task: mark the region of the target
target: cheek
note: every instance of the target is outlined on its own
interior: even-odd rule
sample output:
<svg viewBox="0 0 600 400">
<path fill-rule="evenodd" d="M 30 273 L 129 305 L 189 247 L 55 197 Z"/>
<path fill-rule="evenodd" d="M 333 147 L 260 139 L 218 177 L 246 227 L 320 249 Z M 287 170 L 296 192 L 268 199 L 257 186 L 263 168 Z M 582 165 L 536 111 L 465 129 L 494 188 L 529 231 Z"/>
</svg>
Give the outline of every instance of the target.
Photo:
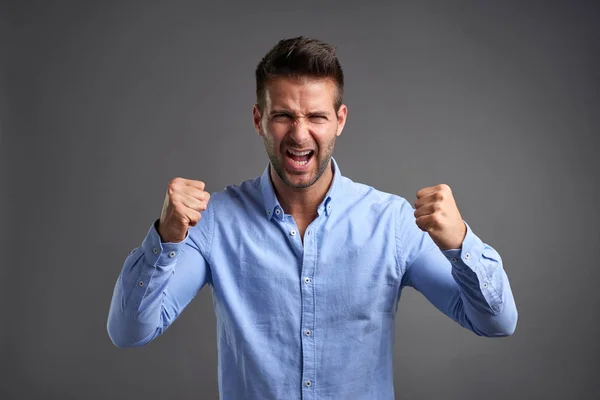
<svg viewBox="0 0 600 400">
<path fill-rule="evenodd" d="M 284 132 L 288 129 L 287 125 L 271 121 L 264 124 L 265 131 L 266 131 L 273 136 L 278 135 L 282 132 Z"/>
<path fill-rule="evenodd" d="M 321 147 L 328 147 L 335 141 L 336 137 L 337 129 L 337 125 L 330 125 L 328 124 L 317 127 L 313 130 L 315 137 Z"/>
<path fill-rule="evenodd" d="M 275 127 L 267 125 L 264 130 L 264 138 L 267 143 L 273 147 L 277 147 L 281 143 L 282 139 L 285 135 L 285 130 L 281 129 L 281 127 Z"/>
</svg>

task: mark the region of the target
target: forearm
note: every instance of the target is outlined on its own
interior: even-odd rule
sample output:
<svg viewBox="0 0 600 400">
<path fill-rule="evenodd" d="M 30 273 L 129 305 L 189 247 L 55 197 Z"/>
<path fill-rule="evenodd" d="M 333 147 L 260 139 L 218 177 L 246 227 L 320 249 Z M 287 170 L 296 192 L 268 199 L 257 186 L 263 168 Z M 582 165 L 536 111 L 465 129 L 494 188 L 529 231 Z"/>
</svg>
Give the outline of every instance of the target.
<svg viewBox="0 0 600 400">
<path fill-rule="evenodd" d="M 450 263 L 452 276 L 458 287 L 459 296 L 450 304 L 454 318 L 477 334 L 485 336 L 504 336 L 511 335 L 515 330 L 518 317 L 516 306 L 508 278 L 503 266 L 501 257 L 497 251 L 490 246 L 484 243 L 469 228 L 460 250 L 447 250 L 441 251 Z"/>
<path fill-rule="evenodd" d="M 441 311 L 464 327 L 479 335 L 493 337 L 512 335 L 515 329 L 518 317 L 517 310 L 508 278 L 504 270 L 500 256 L 492 247 L 482 242 L 467 225 L 468 231 L 460 249 L 447 250 L 441 251 L 428 237 L 424 237 L 424 245 L 423 249 L 407 271 L 403 279 L 405 284 L 413 287 L 419 291 Z"/>
<path fill-rule="evenodd" d="M 478 335 L 490 337 L 499 337 L 512 335 L 515 331 L 518 318 L 518 314 L 515 302 L 506 274 L 504 274 L 502 278 L 504 282 L 502 283 L 503 289 L 499 295 L 500 298 L 491 302 L 496 311 L 491 311 L 491 308 L 481 308 L 482 300 L 477 298 L 472 298 L 466 294 L 465 286 L 459 283 L 460 289 L 460 300 L 453 303 L 452 316 L 463 326 L 469 329 Z"/>
<path fill-rule="evenodd" d="M 165 316 L 164 295 L 170 279 L 173 275 L 176 262 L 183 243 L 161 243 L 160 238 L 153 225 L 148 233 L 141 246 L 133 250 L 125 261 L 114 288 L 107 324 L 108 334 L 115 345 L 119 347 L 134 347 L 146 344 L 162 333 L 167 325 Z"/>
</svg>

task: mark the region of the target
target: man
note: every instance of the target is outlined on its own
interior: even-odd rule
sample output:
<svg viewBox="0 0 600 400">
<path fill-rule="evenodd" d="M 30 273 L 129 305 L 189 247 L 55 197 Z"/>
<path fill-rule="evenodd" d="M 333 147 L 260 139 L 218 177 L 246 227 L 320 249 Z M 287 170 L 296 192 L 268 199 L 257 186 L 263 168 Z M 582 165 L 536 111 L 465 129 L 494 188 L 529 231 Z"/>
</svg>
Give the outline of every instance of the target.
<svg viewBox="0 0 600 400">
<path fill-rule="evenodd" d="M 169 184 L 160 218 L 151 227 L 141 245 L 130 253 L 117 280 L 108 317 L 108 334 L 117 347 L 143 346 L 164 332 L 205 284 L 211 285 L 217 328 L 219 394 L 222 399 L 394 399 L 392 364 L 395 314 L 402 288 L 409 285 L 422 293 L 435 307 L 472 332 L 491 337 L 512 335 L 517 321 L 517 309 L 499 253 L 480 240 L 460 215 L 449 186 L 442 184 L 418 190 L 413 206 L 402 197 L 377 190 L 344 177 L 332 154 L 336 139 L 343 131 L 348 109 L 343 103 L 343 74 L 333 46 L 311 39 L 300 37 L 281 41 L 264 56 L 256 70 L 257 102 L 253 110 L 254 127 L 263 140 L 270 161 L 262 175 L 209 196 L 202 181 L 175 177 Z"/>
</svg>

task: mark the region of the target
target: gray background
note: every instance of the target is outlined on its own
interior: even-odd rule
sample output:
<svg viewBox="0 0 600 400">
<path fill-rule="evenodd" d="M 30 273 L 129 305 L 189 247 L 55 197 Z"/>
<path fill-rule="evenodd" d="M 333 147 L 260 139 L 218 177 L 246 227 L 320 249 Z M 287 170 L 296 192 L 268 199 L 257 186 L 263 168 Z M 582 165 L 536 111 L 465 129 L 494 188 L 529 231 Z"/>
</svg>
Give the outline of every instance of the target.
<svg viewBox="0 0 600 400">
<path fill-rule="evenodd" d="M 413 201 L 417 189 L 441 183 L 450 184 L 464 219 L 482 239 L 501 253 L 520 313 L 515 335 L 500 339 L 479 338 L 435 310 L 417 291 L 405 290 L 398 313 L 395 353 L 395 386 L 398 399 L 592 399 L 600 397 L 598 299 L 600 224 L 598 209 L 599 59 L 599 7 L 592 2 L 420 2 L 391 4 L 250 2 L 246 5 L 203 5 L 198 2 L 47 2 L 17 1 L 0 3 L 0 142 L 1 302 L 0 399 L 215 399 L 217 380 L 215 322 L 209 290 L 203 290 L 165 333 L 143 349 L 117 349 L 106 333 L 106 318 L 115 280 L 129 251 L 138 245 L 159 213 L 168 181 L 175 176 L 204 180 L 210 193 L 260 174 L 268 161 L 261 141 L 252 128 L 251 109 L 254 99 L 254 67 L 278 39 L 304 34 L 335 44 L 347 78 L 348 122 L 334 153 L 344 175 Z"/>
</svg>

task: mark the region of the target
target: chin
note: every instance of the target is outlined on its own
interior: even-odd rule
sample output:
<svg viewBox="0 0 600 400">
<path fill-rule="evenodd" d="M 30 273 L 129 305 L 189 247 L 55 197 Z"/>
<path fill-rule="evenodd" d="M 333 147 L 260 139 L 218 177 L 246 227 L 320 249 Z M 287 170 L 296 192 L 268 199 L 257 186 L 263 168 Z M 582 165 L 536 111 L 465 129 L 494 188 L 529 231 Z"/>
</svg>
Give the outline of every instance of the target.
<svg viewBox="0 0 600 400">
<path fill-rule="evenodd" d="M 286 172 L 284 181 L 287 185 L 291 187 L 300 189 L 301 188 L 306 188 L 310 186 L 316 182 L 316 174 L 313 172 L 309 174 L 297 175 L 291 175 Z"/>
</svg>

